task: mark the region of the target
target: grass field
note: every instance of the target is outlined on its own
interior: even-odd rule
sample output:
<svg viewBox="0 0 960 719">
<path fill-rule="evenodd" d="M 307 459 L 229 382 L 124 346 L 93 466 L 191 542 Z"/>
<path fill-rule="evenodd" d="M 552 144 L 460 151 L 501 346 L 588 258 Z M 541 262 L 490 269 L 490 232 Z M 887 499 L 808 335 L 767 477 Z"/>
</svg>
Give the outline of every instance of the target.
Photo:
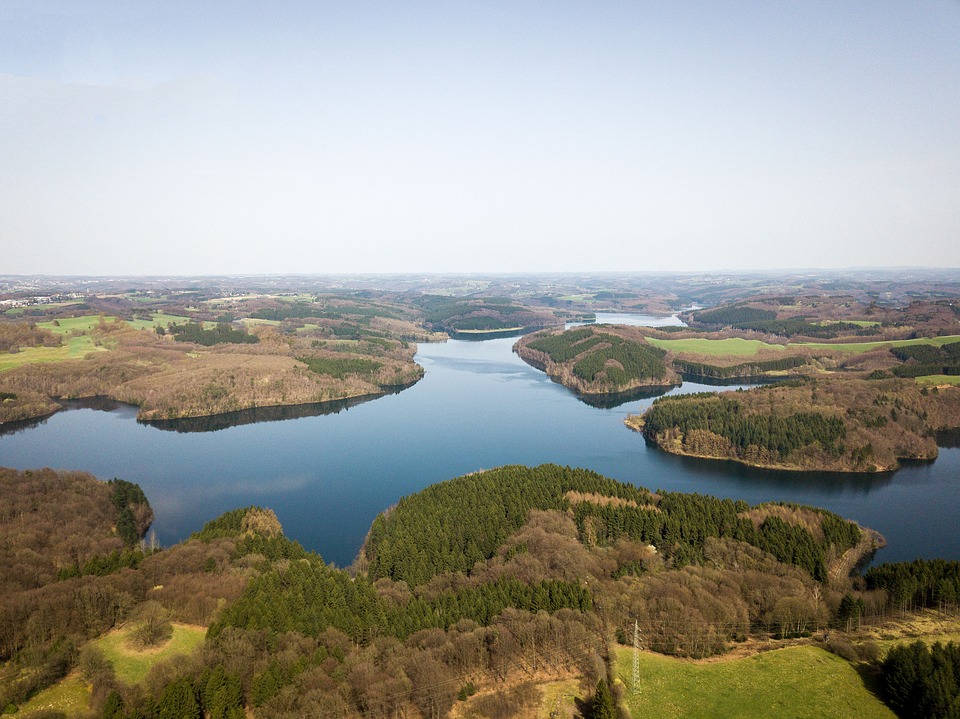
<svg viewBox="0 0 960 719">
<path fill-rule="evenodd" d="M 960 376 L 956 375 L 927 375 L 925 376 L 920 376 L 915 378 L 917 383 L 924 386 L 953 385 L 960 385 Z"/>
<path fill-rule="evenodd" d="M 755 355 L 761 350 L 786 351 L 793 349 L 810 349 L 829 350 L 852 353 L 866 352 L 885 347 L 896 347 L 923 344 L 942 345 L 960 341 L 960 335 L 893 341 L 836 343 L 792 343 L 787 345 L 766 343 L 758 340 L 748 340 L 740 338 L 713 339 L 705 338 L 667 339 L 646 338 L 650 344 L 677 353 L 691 353 L 710 356 L 737 356 L 750 357 Z"/>
<path fill-rule="evenodd" d="M 76 673 L 72 673 L 56 684 L 38 693 L 27 702 L 19 707 L 18 715 L 23 715 L 42 710 L 61 712 L 69 717 L 80 715 L 88 708 L 91 695 L 90 686 Z"/>
<path fill-rule="evenodd" d="M 100 315 L 85 315 L 85 316 L 70 318 L 63 318 L 46 322 L 37 323 L 37 327 L 46 329 L 56 334 L 66 335 L 75 332 L 88 332 L 97 327 L 100 321 Z M 108 321 L 114 318 L 106 318 Z"/>
<path fill-rule="evenodd" d="M 719 356 L 754 356 L 761 350 L 785 350 L 786 345 L 770 344 L 757 340 L 750 340 L 739 338 L 713 339 L 703 338 L 668 339 L 658 339 L 647 337 L 646 339 L 651 345 L 678 353 L 690 353 Z"/>
<path fill-rule="evenodd" d="M 63 345 L 59 347 L 28 347 L 15 354 L 0 354 L 0 372 L 27 364 L 51 362 L 81 358 L 90 352 L 99 351 L 106 351 L 106 348 L 96 346 L 90 336 L 82 335 L 64 339 Z"/>
<path fill-rule="evenodd" d="M 953 335 L 931 338 L 922 338 L 894 341 L 858 342 L 838 344 L 824 343 L 797 343 L 789 346 L 817 349 L 830 349 L 851 353 L 871 351 L 883 347 L 898 347 L 925 344 L 930 344 L 938 347 L 947 344 L 960 341 L 960 335 Z"/>
<path fill-rule="evenodd" d="M 634 717 L 712 717 L 841 718 L 850 717 L 895 719 L 895 714 L 868 689 L 854 666 L 845 660 L 815 646 L 799 646 L 772 651 L 740 659 L 700 664 L 646 652 L 640 654 L 640 692 L 632 693 L 632 650 L 621 648 L 617 654 L 617 674 L 627 687 L 627 703 Z"/>
<path fill-rule="evenodd" d="M 101 650 L 106 658 L 113 663 L 118 680 L 127 684 L 134 684 L 143 680 L 154 665 L 177 655 L 189 655 L 199 649 L 203 642 L 206 634 L 206 628 L 174 623 L 173 628 L 173 636 L 166 644 L 158 648 L 139 650 L 128 643 L 130 629 L 121 629 L 113 631 L 92 643 Z"/>
<path fill-rule="evenodd" d="M 159 326 L 165 328 L 168 324 L 177 323 L 181 324 L 192 320 L 189 317 L 177 316 L 159 312 L 155 312 L 151 320 L 143 320 L 139 319 L 130 321 L 126 323 L 135 329 L 153 329 Z"/>
</svg>

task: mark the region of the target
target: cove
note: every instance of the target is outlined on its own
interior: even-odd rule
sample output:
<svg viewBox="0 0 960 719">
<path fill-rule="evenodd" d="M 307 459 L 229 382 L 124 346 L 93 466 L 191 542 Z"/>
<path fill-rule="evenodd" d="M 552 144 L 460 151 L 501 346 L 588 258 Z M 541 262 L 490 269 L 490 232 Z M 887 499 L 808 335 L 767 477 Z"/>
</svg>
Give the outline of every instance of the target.
<svg viewBox="0 0 960 719">
<path fill-rule="evenodd" d="M 88 471 L 105 480 L 116 476 L 141 484 L 157 514 L 154 527 L 162 544 L 174 544 L 226 510 L 253 504 L 273 508 L 289 536 L 341 566 L 351 563 L 374 516 L 403 497 L 436 482 L 481 469 L 516 463 L 534 465 L 546 462 L 589 468 L 614 478 L 649 488 L 701 493 L 755 502 L 786 501 L 825 507 L 884 533 L 890 545 L 877 554 L 877 561 L 901 561 L 918 557 L 960 559 L 960 534 L 955 531 L 960 498 L 960 448 L 942 448 L 936 462 L 906 465 L 896 473 L 872 476 L 819 473 L 800 474 L 751 469 L 740 465 L 678 457 L 649 448 L 642 437 L 623 426 L 625 415 L 642 411 L 653 399 L 640 396 L 613 407 L 590 406 L 512 353 L 513 337 L 479 341 L 458 340 L 420 345 L 416 360 L 424 366 L 425 378 L 405 390 L 362 403 L 347 403 L 326 414 L 299 416 L 297 412 L 246 418 L 249 423 L 207 427 L 207 431 L 167 431 L 135 422 L 136 408 L 120 405 L 71 409 L 0 438 L 0 465 L 24 469 L 43 467 Z M 686 382 L 673 393 L 716 389 Z M 632 323 L 651 324 L 652 318 L 627 317 Z"/>
</svg>

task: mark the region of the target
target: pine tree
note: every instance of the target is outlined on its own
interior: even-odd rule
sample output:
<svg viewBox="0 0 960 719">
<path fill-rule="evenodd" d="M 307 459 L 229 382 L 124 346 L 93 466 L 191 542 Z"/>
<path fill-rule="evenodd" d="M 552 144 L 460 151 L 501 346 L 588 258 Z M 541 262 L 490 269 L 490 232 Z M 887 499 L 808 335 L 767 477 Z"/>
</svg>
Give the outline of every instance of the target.
<svg viewBox="0 0 960 719">
<path fill-rule="evenodd" d="M 593 719 L 616 719 L 617 715 L 614 702 L 605 679 L 601 678 L 598 682 L 593 702 L 592 709 Z"/>
</svg>

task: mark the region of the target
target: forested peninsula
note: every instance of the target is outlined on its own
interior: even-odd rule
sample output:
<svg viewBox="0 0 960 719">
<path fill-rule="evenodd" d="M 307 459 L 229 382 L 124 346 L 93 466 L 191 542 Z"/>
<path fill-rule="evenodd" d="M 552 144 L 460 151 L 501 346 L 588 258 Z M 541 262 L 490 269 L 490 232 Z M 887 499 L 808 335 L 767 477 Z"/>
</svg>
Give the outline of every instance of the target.
<svg viewBox="0 0 960 719">
<path fill-rule="evenodd" d="M 782 469 L 851 472 L 895 471 L 901 460 L 934 460 L 937 456 L 936 433 L 960 428 L 960 386 L 926 387 L 907 379 L 806 379 L 790 380 L 745 391 L 683 395 L 659 398 L 643 415 L 630 415 L 625 423 L 664 451 L 682 455 L 736 461 L 752 466 Z"/>
<path fill-rule="evenodd" d="M 60 410 L 59 400 L 104 397 L 139 407 L 138 419 L 145 421 L 203 417 L 260 408 L 313 404 L 377 395 L 412 384 L 423 376 L 422 367 L 415 363 L 416 339 L 443 339 L 415 325 L 415 314 L 390 304 L 315 298 L 292 301 L 261 298 L 227 303 L 210 301 L 204 310 L 176 310 L 187 316 L 140 310 L 123 316 L 91 315 L 53 319 L 43 323 L 0 324 L 0 340 L 8 343 L 10 354 L 0 361 L 0 425 L 46 416 Z"/>
<path fill-rule="evenodd" d="M 643 387 L 661 387 L 665 389 L 680 384 L 679 376 L 669 365 L 668 352 L 651 345 L 644 338 L 641 328 L 609 325 L 580 327 L 576 329 L 539 332 L 521 338 L 514 346 L 514 350 L 525 362 L 546 372 L 551 378 L 582 395 L 602 395 L 623 393 Z"/>
</svg>

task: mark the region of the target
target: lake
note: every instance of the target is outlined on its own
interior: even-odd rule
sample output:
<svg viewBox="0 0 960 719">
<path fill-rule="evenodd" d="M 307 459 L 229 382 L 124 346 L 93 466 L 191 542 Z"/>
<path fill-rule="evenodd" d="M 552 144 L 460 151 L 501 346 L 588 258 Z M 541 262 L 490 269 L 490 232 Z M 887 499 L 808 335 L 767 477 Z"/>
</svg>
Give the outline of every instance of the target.
<svg viewBox="0 0 960 719">
<path fill-rule="evenodd" d="M 85 470 L 103 479 L 118 477 L 141 484 L 156 513 L 154 528 L 162 545 L 174 544 L 227 510 L 253 504 L 273 508 L 288 535 L 342 567 L 352 562 L 375 515 L 404 496 L 439 481 L 498 465 L 554 463 L 589 468 L 616 479 L 653 489 L 703 493 L 756 503 L 776 500 L 822 506 L 882 532 L 890 544 L 876 556 L 878 561 L 900 561 L 918 557 L 960 559 L 957 509 L 960 505 L 960 448 L 942 448 L 937 462 L 908 465 L 894 474 L 855 476 L 832 473 L 798 474 L 752 469 L 733 464 L 677 457 L 648 447 L 643 437 L 625 428 L 623 418 L 650 405 L 651 398 L 637 398 L 611 408 L 590 406 L 511 353 L 515 338 L 421 344 L 416 359 L 425 369 L 424 379 L 408 389 L 367 402 L 342 403 L 328 414 L 298 417 L 296 412 L 238 416 L 233 427 L 222 421 L 205 426 L 216 431 L 168 431 L 136 422 L 136 408 L 121 406 L 110 410 L 83 408 L 61 412 L 39 424 L 0 437 L 0 465 L 22 469 L 44 467 Z M 617 316 L 617 322 L 677 324 L 675 319 Z M 675 393 L 715 389 L 685 382 Z M 180 429 L 204 429 L 203 423 Z"/>
</svg>

